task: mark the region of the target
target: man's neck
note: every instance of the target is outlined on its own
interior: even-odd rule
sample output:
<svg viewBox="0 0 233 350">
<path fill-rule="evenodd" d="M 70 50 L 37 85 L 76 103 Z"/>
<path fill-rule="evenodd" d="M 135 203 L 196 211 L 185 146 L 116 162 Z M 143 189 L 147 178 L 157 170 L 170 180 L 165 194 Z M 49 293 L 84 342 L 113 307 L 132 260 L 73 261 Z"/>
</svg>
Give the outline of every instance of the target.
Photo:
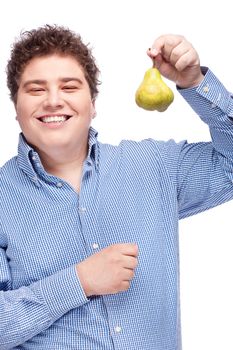
<svg viewBox="0 0 233 350">
<path fill-rule="evenodd" d="M 79 191 L 80 187 L 82 172 L 83 164 L 87 156 L 87 147 L 74 151 L 65 152 L 63 151 L 54 153 L 52 152 L 43 152 L 39 151 L 40 158 L 46 172 L 62 179 L 69 183 L 76 191 Z"/>
</svg>

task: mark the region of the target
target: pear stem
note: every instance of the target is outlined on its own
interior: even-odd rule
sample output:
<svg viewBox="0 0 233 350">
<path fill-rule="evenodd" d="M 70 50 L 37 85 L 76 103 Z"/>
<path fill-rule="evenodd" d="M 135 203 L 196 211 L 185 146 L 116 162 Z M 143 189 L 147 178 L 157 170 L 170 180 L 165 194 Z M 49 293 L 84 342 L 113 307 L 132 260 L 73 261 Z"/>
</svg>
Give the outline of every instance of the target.
<svg viewBox="0 0 233 350">
<path fill-rule="evenodd" d="M 154 57 L 152 60 L 153 64 L 153 68 L 156 68 L 155 59 Z"/>
</svg>

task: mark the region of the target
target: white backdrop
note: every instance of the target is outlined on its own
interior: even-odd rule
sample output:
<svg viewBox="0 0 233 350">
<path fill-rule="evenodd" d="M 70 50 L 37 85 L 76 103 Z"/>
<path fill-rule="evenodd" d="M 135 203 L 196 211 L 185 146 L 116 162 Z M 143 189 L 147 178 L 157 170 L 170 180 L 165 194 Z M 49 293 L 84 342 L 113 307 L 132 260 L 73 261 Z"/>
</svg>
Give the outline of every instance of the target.
<svg viewBox="0 0 233 350">
<path fill-rule="evenodd" d="M 233 91 L 231 79 L 233 72 L 232 58 L 233 59 L 231 28 L 232 15 L 229 9 L 230 1 L 226 0 L 220 2 L 176 0 L 156 1 L 144 0 L 112 1 L 100 0 L 96 1 L 78 0 L 61 1 L 57 0 L 41 0 L 37 2 L 29 0 L 14 1 L 10 0 L 1 5 L 0 18 L 0 85 L 0 165 L 16 153 L 19 129 L 15 120 L 14 108 L 9 99 L 6 86 L 5 67 L 9 56 L 11 43 L 21 30 L 30 29 L 47 23 L 65 25 L 80 33 L 86 43 L 90 42 L 102 73 L 100 92 L 97 102 L 97 117 L 92 125 L 99 130 L 99 140 L 117 144 L 121 138 L 129 138 L 137 140 L 147 137 L 162 139 L 174 138 L 176 140 L 186 139 L 191 142 L 209 140 L 208 128 L 200 121 L 175 90 L 173 83 L 166 81 L 176 94 L 174 102 L 165 113 L 143 111 L 136 106 L 134 100 L 134 93 L 144 74 L 145 70 L 152 65 L 145 52 L 157 36 L 167 33 L 183 34 L 198 50 L 201 60 L 201 64 L 209 66 L 222 81 L 228 89 Z M 219 207 L 180 222 L 181 295 L 183 342 L 183 350 L 233 350 L 232 325 L 233 303 L 233 285 L 232 281 L 233 267 L 231 220 L 233 203 L 229 202 Z"/>
</svg>

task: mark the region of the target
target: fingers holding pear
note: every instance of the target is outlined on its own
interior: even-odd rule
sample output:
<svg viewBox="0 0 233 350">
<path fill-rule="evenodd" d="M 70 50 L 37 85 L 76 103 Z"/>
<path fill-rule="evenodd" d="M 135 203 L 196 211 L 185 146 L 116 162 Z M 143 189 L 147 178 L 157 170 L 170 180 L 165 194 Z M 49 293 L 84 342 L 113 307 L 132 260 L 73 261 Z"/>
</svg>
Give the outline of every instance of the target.
<svg viewBox="0 0 233 350">
<path fill-rule="evenodd" d="M 149 69 L 145 74 L 144 79 L 137 90 L 135 98 L 137 105 L 147 110 L 152 110 L 165 111 L 172 102 L 174 98 L 174 95 L 172 91 L 165 83 L 162 79 L 160 74 L 166 78 L 172 81 L 181 88 L 188 88 L 198 86 L 203 79 L 203 76 L 201 70 L 199 57 L 197 52 L 189 41 L 184 37 L 180 35 L 167 34 L 159 37 L 155 40 L 151 48 L 147 52 L 148 56 L 153 60 L 153 68 Z"/>
<path fill-rule="evenodd" d="M 200 83 L 203 78 L 200 67 L 200 62 L 198 54 L 194 48 L 188 40 L 184 37 L 180 35 L 175 35 L 170 34 L 166 35 L 163 35 L 156 39 L 153 44 L 151 49 L 146 52 L 153 61 L 155 65 L 159 70 L 162 75 L 168 79 L 174 81 L 178 86 L 182 88 L 186 88 L 196 86 Z"/>
</svg>

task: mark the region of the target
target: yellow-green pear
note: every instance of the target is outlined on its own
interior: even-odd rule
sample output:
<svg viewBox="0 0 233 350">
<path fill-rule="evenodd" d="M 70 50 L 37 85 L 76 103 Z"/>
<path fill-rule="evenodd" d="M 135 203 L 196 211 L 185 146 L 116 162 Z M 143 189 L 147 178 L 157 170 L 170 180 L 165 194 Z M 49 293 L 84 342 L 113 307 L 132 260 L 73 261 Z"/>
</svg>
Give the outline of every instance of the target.
<svg viewBox="0 0 233 350">
<path fill-rule="evenodd" d="M 165 111 L 168 107 L 174 100 L 174 95 L 172 91 L 165 83 L 162 79 L 161 75 L 159 71 L 156 67 L 152 67 L 145 72 L 144 78 L 142 82 L 136 92 L 135 96 L 135 100 L 138 106 L 146 110 L 152 111 L 156 110 L 160 112 Z"/>
</svg>

